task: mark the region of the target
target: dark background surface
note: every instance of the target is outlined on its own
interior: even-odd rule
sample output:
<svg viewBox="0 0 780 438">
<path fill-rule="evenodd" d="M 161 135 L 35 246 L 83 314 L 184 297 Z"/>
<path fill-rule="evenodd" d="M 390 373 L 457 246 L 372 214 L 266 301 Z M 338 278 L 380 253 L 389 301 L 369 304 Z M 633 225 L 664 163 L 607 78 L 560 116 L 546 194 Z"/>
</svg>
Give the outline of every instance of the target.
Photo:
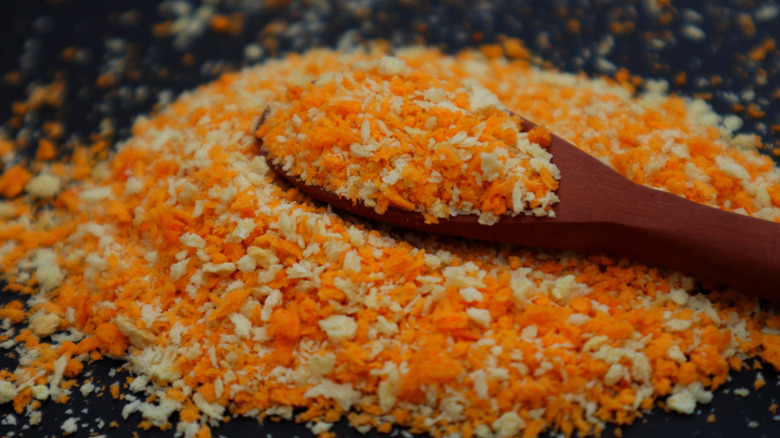
<svg viewBox="0 0 780 438">
<path fill-rule="evenodd" d="M 737 114 L 746 120 L 740 132 L 757 134 L 765 140 L 766 153 L 778 160 L 772 150 L 780 147 L 780 54 L 769 41 L 780 43 L 780 7 L 777 1 L 677 1 L 653 14 L 651 5 L 669 3 L 661 1 L 457 1 L 427 2 L 405 1 L 264 1 L 228 0 L 220 3 L 189 1 L 168 2 L 108 1 L 4 1 L 0 7 L 0 128 L 17 143 L 20 157 L 34 155 L 39 140 L 47 135 L 43 127 L 49 121 L 62 121 L 66 131 L 55 142 L 65 155 L 72 145 L 99 137 L 113 143 L 128 137 L 133 117 L 153 110 L 155 105 L 232 70 L 296 50 L 383 38 L 395 45 L 421 43 L 436 45 L 448 51 L 499 40 L 501 34 L 522 38 L 529 49 L 550 65 L 568 71 L 581 71 L 591 74 L 612 74 L 615 68 L 627 68 L 631 74 L 669 80 L 671 91 L 706 98 L 719 114 Z M 755 371 L 739 373 L 715 394 L 714 401 L 688 417 L 656 410 L 621 431 L 625 437 L 689 437 L 780 436 L 780 412 L 769 412 L 771 403 L 780 403 L 780 379 L 770 366 L 761 371 L 768 384 L 759 391 L 753 390 Z M 123 404 L 106 395 L 85 400 L 76 389 L 66 406 L 49 402 L 43 409 L 43 424 L 27 429 L 25 416 L 13 414 L 17 424 L 9 425 L 10 405 L 0 406 L 0 436 L 62 436 L 61 423 L 69 417 L 80 417 L 78 438 L 102 433 L 111 436 L 132 436 L 141 419 L 138 413 L 123 421 L 121 414 Z M 213 436 L 312 436 L 302 425 L 237 419 L 213 430 Z M 32 85 L 50 83 L 56 79 L 66 84 L 64 103 L 15 114 L 12 103 L 24 100 Z M 98 386 L 118 380 L 108 375 L 120 362 L 105 361 L 88 366 L 85 377 L 92 377 Z M 225 15 L 235 27 L 219 33 L 195 17 L 210 11 Z M 362 436 L 342 422 L 334 429 L 340 437 Z M 0 367 L 9 368 L 14 364 L 13 351 L 0 353 Z M 173 436 L 173 431 L 137 431 L 140 436 Z M 263 54 L 258 58 L 244 48 L 252 42 Z M 741 387 L 750 389 L 750 395 L 743 398 L 732 392 Z M 180 25 L 192 31 L 173 35 L 168 31 Z M 703 31 L 703 39 L 684 29 L 693 26 Z M 606 431 L 606 436 L 615 435 L 614 427 Z M 98 428 L 100 418 L 106 423 L 103 429 Z M 120 427 L 107 426 L 114 419 Z M 706 421 L 714 413 L 715 423 Z"/>
</svg>

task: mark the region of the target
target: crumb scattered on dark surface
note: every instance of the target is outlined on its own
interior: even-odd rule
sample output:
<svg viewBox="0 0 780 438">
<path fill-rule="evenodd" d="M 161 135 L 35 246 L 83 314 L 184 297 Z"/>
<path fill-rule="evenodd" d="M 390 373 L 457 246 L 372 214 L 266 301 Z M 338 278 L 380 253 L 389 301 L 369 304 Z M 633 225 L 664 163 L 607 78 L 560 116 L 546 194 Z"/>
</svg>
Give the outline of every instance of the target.
<svg viewBox="0 0 780 438">
<path fill-rule="evenodd" d="M 15 1 L 5 6 L 0 22 L 0 163 L 2 172 L 33 157 L 46 161 L 66 157 L 81 145 L 109 151 L 110 145 L 129 136 L 132 119 L 170 101 L 178 94 L 234 70 L 284 54 L 318 46 L 347 47 L 366 40 L 385 39 L 390 45 L 431 44 L 452 52 L 473 45 L 494 44 L 508 56 L 523 56 L 527 53 L 503 44 L 505 36 L 518 37 L 544 65 L 595 75 L 614 76 L 624 70 L 633 75 L 667 80 L 672 92 L 705 98 L 719 114 L 736 114 L 745 121 L 741 131 L 762 136 L 766 153 L 780 161 L 780 5 L 775 1 L 685 1 L 639 0 L 620 2 L 593 0 L 530 1 L 526 2 L 456 0 L 441 2 L 337 0 L 331 1 L 284 0 L 266 1 L 164 1 L 157 5 L 127 1 L 64 1 Z M 723 436 L 768 434 L 780 427 L 777 405 L 780 394 L 777 372 L 764 368 L 759 380 L 754 366 L 717 391 L 712 405 L 690 418 L 653 411 L 632 427 L 607 429 L 606 436 Z M 28 419 L 3 404 L 0 437 L 62 436 L 65 419 L 78 416 L 78 431 L 71 436 L 113 435 L 116 428 L 125 431 L 141 422 L 137 413 L 123 421 L 120 403 L 112 402 L 111 383 L 127 378 L 119 362 L 102 361 L 85 376 L 97 389 L 86 398 L 77 390 L 68 404 L 47 404 L 41 426 L 28 426 Z M 283 423 L 258 426 L 252 419 L 236 419 L 215 430 L 215 436 L 243 433 L 308 436 L 312 435 L 303 425 Z M 357 436 L 343 421 L 335 430 L 339 436 Z M 15 361 L 13 350 L 4 350 L 0 365 Z M 138 436 L 161 436 L 160 430 L 137 430 Z M 733 394 L 737 388 L 753 388 L 745 399 Z M 384 436 L 374 431 L 367 436 Z"/>
</svg>

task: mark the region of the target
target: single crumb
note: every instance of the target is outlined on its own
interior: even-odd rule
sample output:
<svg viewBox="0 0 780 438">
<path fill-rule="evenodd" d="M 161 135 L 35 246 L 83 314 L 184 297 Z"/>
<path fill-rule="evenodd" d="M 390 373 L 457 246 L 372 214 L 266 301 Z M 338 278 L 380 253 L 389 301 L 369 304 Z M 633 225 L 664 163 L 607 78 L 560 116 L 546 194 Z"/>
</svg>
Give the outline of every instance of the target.
<svg viewBox="0 0 780 438">
<path fill-rule="evenodd" d="M 26 192 L 35 197 L 40 198 L 50 198 L 55 196 L 60 190 L 60 181 L 58 177 L 48 174 L 43 174 L 35 177 L 30 180 L 25 187 Z"/>
<path fill-rule="evenodd" d="M 110 385 L 110 392 L 112 396 L 113 399 L 117 399 L 120 398 L 120 390 L 119 385 L 118 383 L 114 383 Z"/>
<path fill-rule="evenodd" d="M 677 412 L 687 414 L 691 414 L 694 412 L 696 405 L 696 399 L 689 390 L 683 390 L 667 398 L 666 403 L 669 408 Z"/>
<path fill-rule="evenodd" d="M 17 425 L 17 421 L 16 417 L 12 414 L 8 414 L 1 419 L 3 420 L 0 420 L 0 424 L 8 426 L 13 426 Z"/>
<path fill-rule="evenodd" d="M 61 431 L 62 429 L 64 435 L 70 435 L 78 431 L 78 421 L 81 419 L 78 417 L 70 417 L 63 422 L 61 426 Z"/>
<path fill-rule="evenodd" d="M 31 318 L 29 327 L 31 331 L 39 337 L 45 337 L 54 333 L 60 325 L 61 321 L 60 317 L 55 314 L 50 313 L 40 316 Z"/>
<path fill-rule="evenodd" d="M 39 411 L 34 411 L 29 414 L 29 423 L 32 427 L 33 426 L 40 424 L 42 420 L 42 413 Z"/>
<path fill-rule="evenodd" d="M 6 403 L 14 399 L 18 395 L 18 391 L 16 387 L 13 383 L 5 380 L 0 380 L 0 403 Z"/>
<path fill-rule="evenodd" d="M 686 24 L 681 28 L 682 34 L 685 38 L 691 41 L 697 43 L 703 42 L 706 38 L 706 33 L 699 27 L 692 24 Z"/>
<path fill-rule="evenodd" d="M 90 382 L 86 382 L 79 388 L 81 393 L 85 397 L 89 396 L 95 389 L 96 388 L 94 384 Z"/>
</svg>

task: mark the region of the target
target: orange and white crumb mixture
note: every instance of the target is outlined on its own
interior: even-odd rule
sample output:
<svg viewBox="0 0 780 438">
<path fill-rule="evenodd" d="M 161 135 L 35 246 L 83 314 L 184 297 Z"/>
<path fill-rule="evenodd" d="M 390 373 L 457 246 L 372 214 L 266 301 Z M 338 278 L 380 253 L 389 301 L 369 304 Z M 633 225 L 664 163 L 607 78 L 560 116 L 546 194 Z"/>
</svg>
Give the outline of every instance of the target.
<svg viewBox="0 0 780 438">
<path fill-rule="evenodd" d="M 661 401 L 676 412 L 691 413 L 748 358 L 757 357 L 780 369 L 780 318 L 778 311 L 731 290 L 701 294 L 694 280 L 680 274 L 612 258 L 527 250 L 414 235 L 396 235 L 332 213 L 282 185 L 256 151 L 253 123 L 270 104 L 286 98 L 285 81 L 300 84 L 384 55 L 380 50 L 349 54 L 318 49 L 229 75 L 184 95 L 155 115 L 137 120 L 131 137 L 107 160 L 92 166 L 81 156 L 71 165 L 47 165 L 27 183 L 25 192 L 0 204 L 0 263 L 16 300 L 0 309 L 2 346 L 18 352 L 18 368 L 0 371 L 0 402 L 8 402 L 32 423 L 43 421 L 39 407 L 49 399 L 63 404 L 79 386 L 85 363 L 105 356 L 125 359 L 136 376 L 122 398 L 118 384 L 111 394 L 123 399 L 125 416 L 138 411 L 144 420 L 139 427 L 174 428 L 181 437 L 210 436 L 210 428 L 230 416 L 281 417 L 307 423 L 315 433 L 329 437 L 332 423 L 345 415 L 357 429 L 388 431 L 397 425 L 436 436 L 492 437 L 533 436 L 552 428 L 564 434 L 598 434 L 608 422 L 628 424 Z M 741 147 L 755 140 L 730 134 L 737 122 L 717 117 L 702 103 L 655 92 L 634 96 L 630 85 L 541 70 L 523 61 L 487 59 L 476 51 L 447 56 L 434 49 L 414 48 L 394 52 L 411 68 L 446 78 L 475 80 L 518 113 L 545 123 L 634 180 L 699 201 L 777 221 L 780 203 L 779 173 L 770 160 Z"/>
<path fill-rule="evenodd" d="M 525 134 L 520 118 L 508 113 L 495 94 L 474 80 L 453 76 L 443 79 L 431 72 L 411 68 L 401 59 L 387 56 L 375 61 L 352 64 L 346 70 L 327 74 L 317 80 L 289 86 L 285 98 L 272 104 L 257 133 L 273 162 L 310 185 L 319 186 L 344 198 L 360 202 L 382 214 L 389 206 L 420 212 L 429 223 L 461 214 L 478 214 L 480 223 L 493 224 L 503 215 L 555 216 L 551 206 L 559 200 L 555 194 L 560 174 L 544 147 L 549 146 L 550 132 L 539 126 Z"/>
</svg>

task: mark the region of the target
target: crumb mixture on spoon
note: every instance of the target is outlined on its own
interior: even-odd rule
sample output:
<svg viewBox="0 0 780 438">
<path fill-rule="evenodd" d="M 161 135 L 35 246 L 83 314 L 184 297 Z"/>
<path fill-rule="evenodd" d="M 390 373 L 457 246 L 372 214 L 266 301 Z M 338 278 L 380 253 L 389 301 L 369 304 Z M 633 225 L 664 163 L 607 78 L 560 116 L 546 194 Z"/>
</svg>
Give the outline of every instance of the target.
<svg viewBox="0 0 780 438">
<path fill-rule="evenodd" d="M 460 214 L 475 214 L 483 224 L 494 224 L 502 215 L 554 216 L 553 205 L 558 199 L 555 193 L 561 175 L 544 148 L 550 144 L 550 132 L 540 126 L 524 133 L 521 118 L 509 113 L 494 93 L 475 82 L 462 78 L 444 79 L 430 73 L 412 69 L 402 59 L 385 57 L 377 61 L 356 63 L 344 70 L 328 74 L 304 85 L 288 87 L 287 100 L 273 103 L 257 133 L 273 161 L 308 184 L 321 187 L 353 201 L 359 201 L 383 214 L 389 206 L 420 212 L 429 223 Z"/>
</svg>

